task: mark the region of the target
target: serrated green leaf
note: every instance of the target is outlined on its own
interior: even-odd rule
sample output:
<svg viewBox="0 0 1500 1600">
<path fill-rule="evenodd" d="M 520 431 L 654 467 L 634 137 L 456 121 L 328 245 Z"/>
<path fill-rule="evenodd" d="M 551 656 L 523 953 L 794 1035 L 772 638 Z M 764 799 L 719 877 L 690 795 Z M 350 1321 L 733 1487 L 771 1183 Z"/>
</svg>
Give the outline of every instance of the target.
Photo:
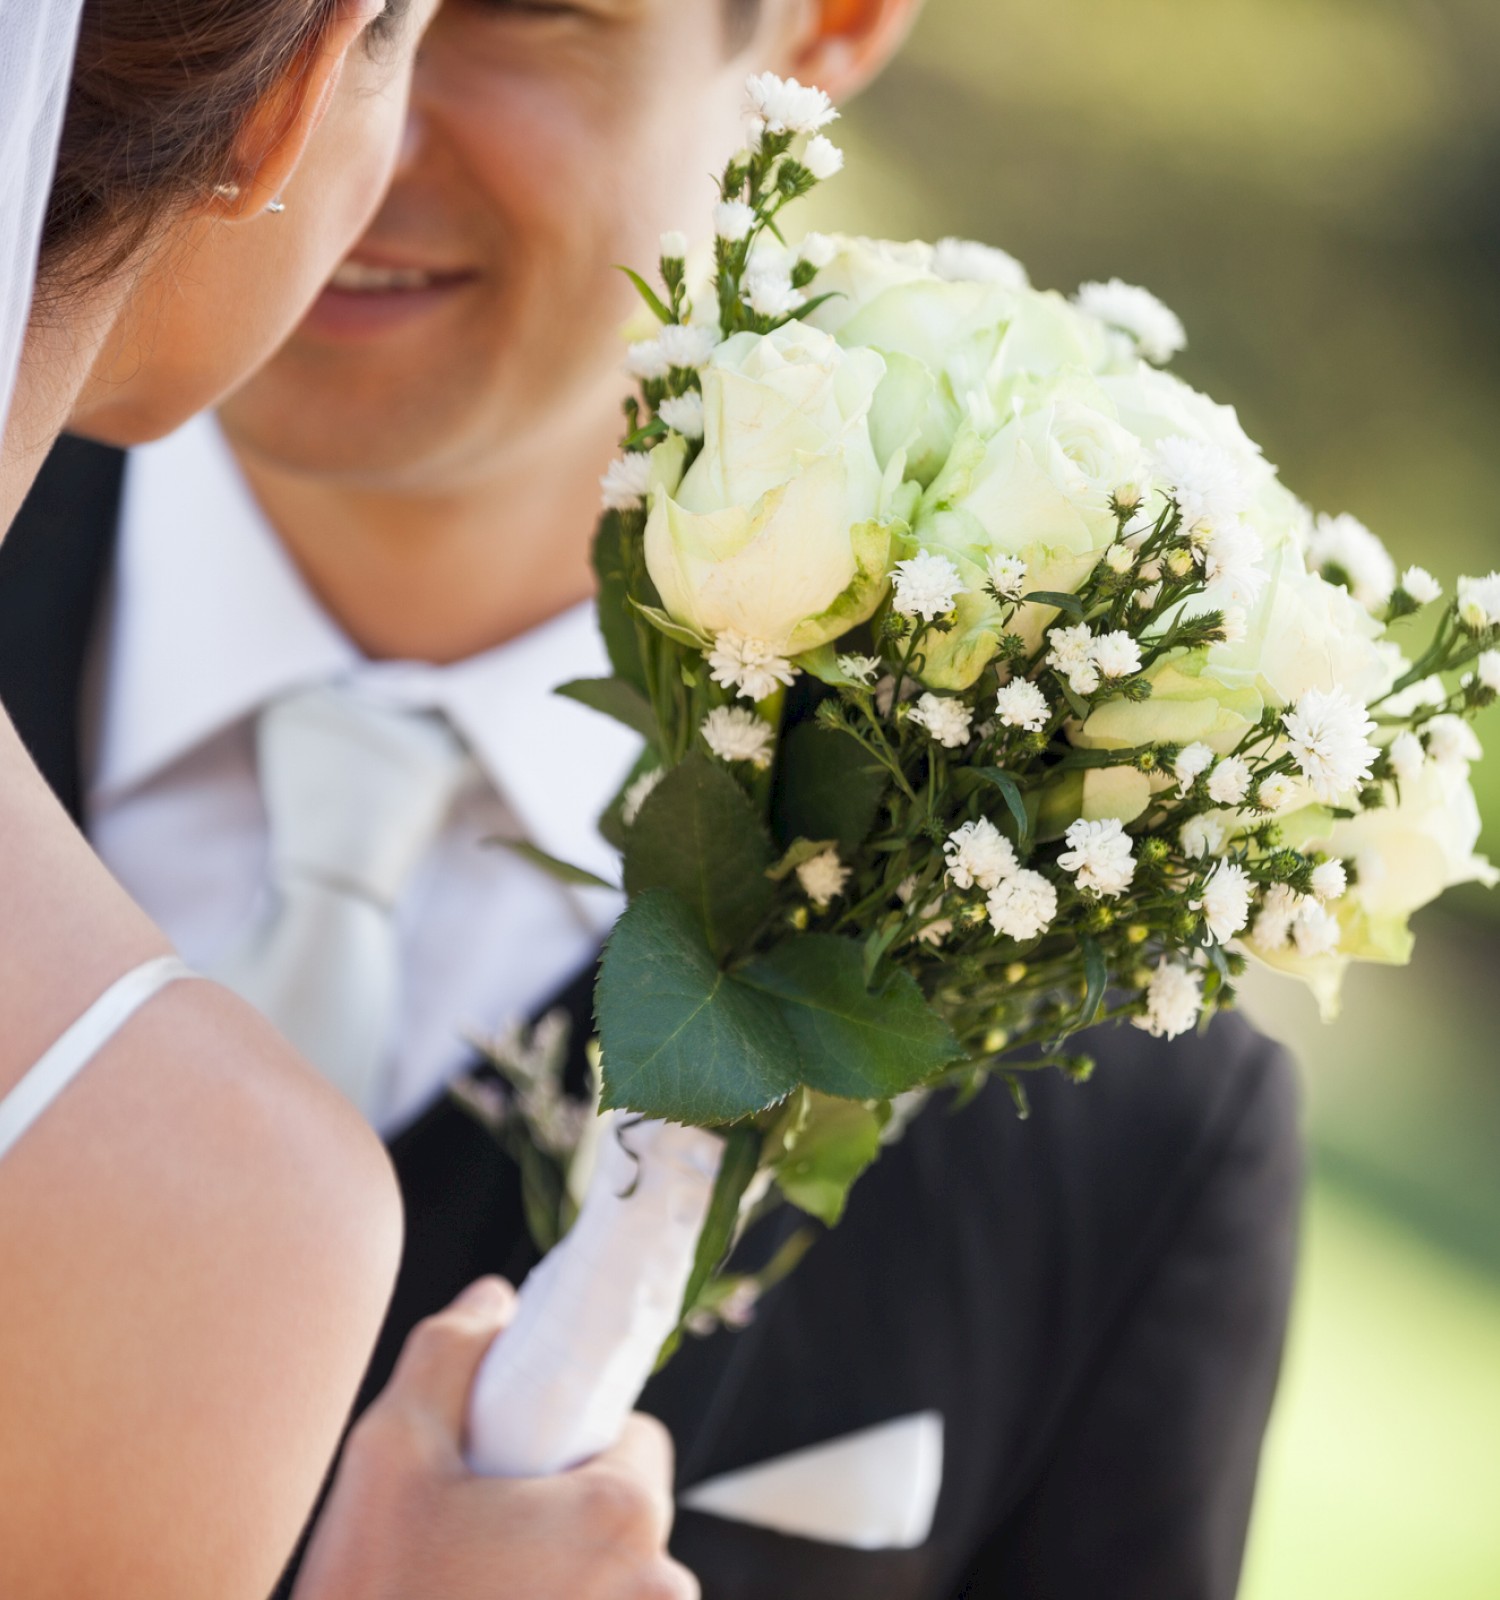
<svg viewBox="0 0 1500 1600">
<path fill-rule="evenodd" d="M 648 605 L 632 599 L 630 603 L 635 610 L 663 635 L 695 651 L 702 651 L 710 646 L 711 641 L 690 628 L 677 622 L 666 612 L 659 607 Z"/>
<path fill-rule="evenodd" d="M 1000 791 L 1017 825 L 1018 831 L 1018 842 L 1024 845 L 1028 840 L 1031 828 L 1031 819 L 1019 785 L 1013 777 L 1001 769 L 993 767 L 971 768 L 976 776 Z"/>
<path fill-rule="evenodd" d="M 616 267 L 630 280 L 649 308 L 661 323 L 670 324 L 673 320 L 673 314 L 647 282 L 634 270 L 625 266 Z"/>
<path fill-rule="evenodd" d="M 773 905 L 775 890 L 766 873 L 775 856 L 770 837 L 744 791 L 722 766 L 695 751 L 667 774 L 647 798 L 626 837 L 624 882 L 631 897 L 652 889 L 670 889 L 695 915 L 709 945 L 720 957 L 729 955 L 754 933 Z"/>
<path fill-rule="evenodd" d="M 890 777 L 851 737 L 808 721 L 794 726 L 782 742 L 772 803 L 772 822 L 778 843 L 787 848 L 798 838 L 826 838 L 835 840 L 843 851 L 852 852 L 873 830 Z"/>
<path fill-rule="evenodd" d="M 613 884 L 591 872 L 554 857 L 527 841 L 494 837 L 485 842 L 491 845 L 501 847 L 520 857 L 561 883 L 576 887 L 602 888 L 618 893 L 619 885 Z"/>
<path fill-rule="evenodd" d="M 602 1106 L 706 1127 L 730 1123 L 774 1106 L 798 1085 L 800 1067 L 797 1046 L 774 1001 L 734 981 L 718 966 L 691 911 L 668 890 L 652 890 L 633 900 L 611 934 L 602 961 L 595 1002 L 602 1049 Z"/>
<path fill-rule="evenodd" d="M 806 1124 L 791 1149 L 776 1166 L 776 1183 L 787 1200 L 832 1228 L 841 1220 L 851 1187 L 879 1155 L 881 1133 L 889 1116 L 884 1106 L 873 1107 L 853 1101 L 815 1095 Z"/>
<path fill-rule="evenodd" d="M 775 1000 L 800 1056 L 799 1080 L 823 1093 L 858 1100 L 888 1099 L 924 1083 L 963 1052 L 946 1024 L 929 1006 L 911 975 L 898 970 L 872 989 L 864 981 L 864 943 L 827 934 L 805 934 L 776 946 L 736 972 L 740 983 Z"/>
<path fill-rule="evenodd" d="M 584 705 L 630 728 L 652 744 L 658 739 L 659 731 L 655 716 L 647 699 L 637 687 L 623 679 L 617 678 L 577 680 L 560 686 L 555 693 Z"/>
<path fill-rule="evenodd" d="M 1035 603 L 1053 607 L 1080 619 L 1085 616 L 1085 608 L 1082 601 L 1074 594 L 1056 591 L 1034 591 L 1022 596 L 1021 604 Z"/>
</svg>

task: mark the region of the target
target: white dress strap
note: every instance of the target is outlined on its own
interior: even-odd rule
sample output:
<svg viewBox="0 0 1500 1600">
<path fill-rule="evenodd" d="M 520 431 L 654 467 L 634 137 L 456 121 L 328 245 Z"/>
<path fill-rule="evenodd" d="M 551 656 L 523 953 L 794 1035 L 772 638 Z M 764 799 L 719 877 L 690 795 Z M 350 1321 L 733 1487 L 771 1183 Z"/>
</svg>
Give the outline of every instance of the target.
<svg viewBox="0 0 1500 1600">
<path fill-rule="evenodd" d="M 5 1156 L 87 1064 L 142 1006 L 173 981 L 195 976 L 191 969 L 175 955 L 149 961 L 118 980 L 54 1043 L 0 1102 L 0 1160 Z"/>
</svg>

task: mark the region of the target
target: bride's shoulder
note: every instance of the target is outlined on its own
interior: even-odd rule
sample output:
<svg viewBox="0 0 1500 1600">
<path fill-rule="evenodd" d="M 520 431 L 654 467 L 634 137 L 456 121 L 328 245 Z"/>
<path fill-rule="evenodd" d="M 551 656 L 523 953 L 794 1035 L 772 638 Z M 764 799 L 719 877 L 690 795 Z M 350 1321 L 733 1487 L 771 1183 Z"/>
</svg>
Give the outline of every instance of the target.
<svg viewBox="0 0 1500 1600">
<path fill-rule="evenodd" d="M 7 1310 L 0 1331 L 0 1593 L 96 1593 L 104 1573 L 139 1572 L 138 1586 L 112 1584 L 111 1594 L 264 1596 L 296 1538 L 336 1443 L 384 1309 L 400 1249 L 399 1199 L 381 1148 L 351 1108 L 319 1082 L 250 1010 L 213 985 L 184 982 L 161 995 L 105 1050 L 0 1165 L 0 1281 Z"/>
</svg>

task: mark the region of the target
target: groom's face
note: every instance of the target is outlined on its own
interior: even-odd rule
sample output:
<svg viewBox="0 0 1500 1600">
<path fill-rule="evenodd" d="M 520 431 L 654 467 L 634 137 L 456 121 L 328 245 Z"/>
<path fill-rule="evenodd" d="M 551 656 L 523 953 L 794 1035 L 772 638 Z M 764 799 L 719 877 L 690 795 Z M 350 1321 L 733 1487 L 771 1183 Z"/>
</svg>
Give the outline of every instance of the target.
<svg viewBox="0 0 1500 1600">
<path fill-rule="evenodd" d="M 282 355 L 225 409 L 228 430 L 244 447 L 281 467 L 383 487 L 457 487 L 561 429 L 606 438 L 621 392 L 619 326 L 633 309 L 632 292 L 614 265 L 654 263 L 664 228 L 706 233 L 715 173 L 739 140 L 743 77 L 768 51 L 766 32 L 750 44 L 732 39 L 725 0 L 445 0 L 421 48 L 409 135 L 392 191 L 369 232 Z M 761 26 L 773 29 L 783 0 L 765 0 Z"/>
</svg>

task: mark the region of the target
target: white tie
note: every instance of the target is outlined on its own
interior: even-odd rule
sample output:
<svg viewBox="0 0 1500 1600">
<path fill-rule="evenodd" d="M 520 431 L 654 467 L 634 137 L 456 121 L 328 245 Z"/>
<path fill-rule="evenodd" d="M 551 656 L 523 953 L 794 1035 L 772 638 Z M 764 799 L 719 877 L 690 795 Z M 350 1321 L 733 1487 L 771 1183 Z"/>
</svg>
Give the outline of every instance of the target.
<svg viewBox="0 0 1500 1600">
<path fill-rule="evenodd" d="M 462 745 L 440 717 L 367 700 L 348 688 L 322 687 L 296 694 L 265 709 L 258 726 L 259 767 L 270 835 L 270 871 L 274 902 L 268 919 L 214 975 L 258 1008 L 371 1119 L 379 1115 L 397 1016 L 399 973 L 394 911 L 405 884 L 431 846 L 470 767 Z"/>
</svg>

